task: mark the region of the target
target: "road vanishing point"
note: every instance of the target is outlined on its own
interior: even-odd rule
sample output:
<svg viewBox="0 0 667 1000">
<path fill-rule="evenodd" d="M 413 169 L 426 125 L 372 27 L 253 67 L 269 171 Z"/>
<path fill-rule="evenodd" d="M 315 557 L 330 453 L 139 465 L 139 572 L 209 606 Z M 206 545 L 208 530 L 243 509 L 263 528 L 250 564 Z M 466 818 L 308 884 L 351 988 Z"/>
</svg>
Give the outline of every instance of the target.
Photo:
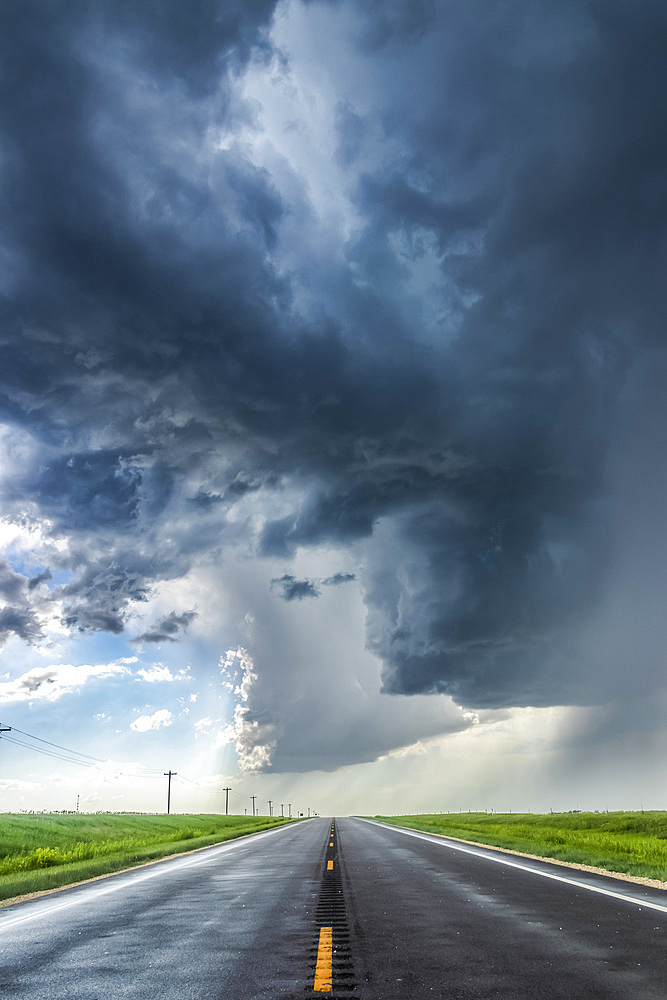
<svg viewBox="0 0 667 1000">
<path fill-rule="evenodd" d="M 0 997 L 36 1000 L 241 1000 L 323 997 L 368 1000 L 659 1000 L 667 998 L 667 892 L 442 838 L 352 818 L 316 818 L 11 905 L 0 911 Z"/>
</svg>

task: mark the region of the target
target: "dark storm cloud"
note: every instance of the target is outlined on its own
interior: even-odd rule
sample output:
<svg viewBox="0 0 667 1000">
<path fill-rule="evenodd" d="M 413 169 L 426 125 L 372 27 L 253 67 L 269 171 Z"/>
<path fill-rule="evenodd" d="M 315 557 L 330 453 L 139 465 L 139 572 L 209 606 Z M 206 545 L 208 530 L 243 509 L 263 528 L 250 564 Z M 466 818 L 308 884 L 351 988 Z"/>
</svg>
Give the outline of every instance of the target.
<svg viewBox="0 0 667 1000">
<path fill-rule="evenodd" d="M 262 301 L 281 292 L 264 262 L 265 240 L 271 243 L 281 206 L 265 175 L 230 151 L 217 156 L 212 170 L 199 177 L 179 144 L 187 136 L 200 147 L 210 128 L 234 128 L 251 113 L 233 94 L 229 79 L 262 38 L 274 4 L 194 4 L 185 16 L 179 2 L 155 8 L 144 3 L 54 5 L 38 2 L 2 8 L 3 77 L 8 94 L 0 114 L 6 201 L 3 206 L 3 250 L 7 264 L 3 330 L 2 409 L 7 421 L 26 427 L 42 450 L 5 489 L 8 504 L 23 517 L 23 499 L 34 502 L 53 530 L 70 534 L 71 544 L 60 565 L 74 571 L 75 579 L 58 594 L 68 602 L 66 620 L 84 629 L 122 630 L 128 601 L 141 600 L 155 579 L 187 569 L 188 550 L 143 556 L 137 538 L 168 501 L 174 482 L 212 451 L 212 424 L 234 421 L 235 399 L 220 409 L 220 389 L 230 397 L 236 378 L 245 379 L 243 352 L 257 353 L 273 313 Z M 84 445 L 91 435 L 115 441 L 112 447 Z"/>
<path fill-rule="evenodd" d="M 167 641 L 172 642 L 177 642 L 179 633 L 187 630 L 189 626 L 197 616 L 197 611 L 186 611 L 179 614 L 174 611 L 158 621 L 154 628 L 133 639 L 134 642 L 143 642 L 158 643 Z"/>
<path fill-rule="evenodd" d="M 370 0 L 357 6 L 361 16 L 361 28 L 358 34 L 358 40 L 362 47 L 371 51 L 393 44 L 403 45 L 412 37 L 421 35 L 434 23 L 437 6 L 436 0 Z M 310 4 L 319 0 L 305 0 Z M 335 4 L 339 0 L 325 0 Z"/>
<path fill-rule="evenodd" d="M 36 450 L 4 491 L 12 512 L 48 519 L 44 531 L 69 535 L 58 566 L 74 575 L 55 591 L 73 628 L 122 632 L 129 611 L 160 580 L 185 574 L 196 556 L 256 528 L 252 520 L 225 521 L 229 508 L 257 500 L 260 555 L 287 558 L 303 546 L 365 544 L 369 642 L 384 662 L 386 690 L 399 693 L 444 691 L 471 705 L 541 704 L 590 699 L 592 679 L 576 673 L 576 634 L 598 603 L 611 557 L 616 508 L 606 472 L 627 405 L 628 376 L 663 346 L 667 151 L 665 112 L 667 14 L 661 4 L 456 3 L 331 4 L 350 24 L 375 86 L 358 109 L 350 92 L 338 101 L 338 163 L 354 192 L 355 223 L 344 248 L 317 277 L 318 311 L 297 310 L 302 272 L 326 236 L 306 230 L 285 247 L 281 228 L 293 211 L 266 170 L 249 161 L 234 140 L 240 127 L 259 128 L 257 111 L 234 83 L 253 50 L 268 58 L 270 3 L 201 3 L 99 4 L 5 4 L 0 19 L 6 98 L 2 106 L 3 361 L 0 399 L 6 423 L 27 429 Z M 318 595 L 315 582 L 276 577 L 286 600 Z M 172 637 L 163 619 L 153 633 Z"/>
<path fill-rule="evenodd" d="M 91 554 L 78 552 L 74 547 L 71 555 L 72 561 L 79 570 L 71 582 L 54 590 L 54 596 L 62 600 L 65 608 L 65 623 L 81 632 L 104 631 L 120 634 L 124 630 L 127 605 L 147 600 L 148 592 L 146 585 L 148 567 L 123 550 L 108 549 L 106 559 L 101 555 L 96 563 Z M 124 557 L 122 567 L 116 560 L 120 557 Z"/>
<path fill-rule="evenodd" d="M 615 422 L 623 419 L 622 392 L 627 369 L 658 343 L 662 298 L 655 263 L 664 261 L 664 196 L 655 181 L 665 168 L 664 107 L 654 99 L 665 83 L 659 54 L 667 25 L 664 11 L 646 4 L 647 21 L 612 3 L 589 24 L 576 6 L 563 7 L 548 46 L 535 45 L 518 63 L 520 42 L 539 27 L 525 5 L 507 8 L 517 16 L 460 25 L 466 45 L 443 58 L 442 91 L 461 95 L 439 121 L 418 116 L 412 134 L 421 128 L 420 167 L 434 182 L 454 157 L 467 156 L 472 190 L 443 208 L 442 196 L 415 190 L 407 180 L 374 178 L 360 186 L 360 198 L 374 224 L 373 247 L 390 233 L 430 229 L 443 252 L 449 244 L 456 285 L 478 301 L 464 311 L 449 356 L 451 379 L 441 431 L 466 461 L 459 471 L 442 479 L 437 500 L 427 490 L 397 522 L 396 550 L 376 555 L 367 590 L 371 644 L 385 662 L 385 686 L 391 692 L 445 691 L 476 705 L 539 704 L 599 697 L 599 680 L 579 669 L 571 635 L 593 610 L 606 576 L 614 518 L 604 474 Z M 475 249 L 461 252 L 460 240 L 483 224 L 486 238 Z"/>
<path fill-rule="evenodd" d="M 69 456 L 58 459 L 41 470 L 32 488 L 39 501 L 41 508 L 47 516 L 56 517 L 70 528 L 88 528 L 106 525 L 124 526 L 136 517 L 138 502 L 137 492 L 141 481 L 139 473 L 130 467 L 124 466 L 117 453 L 97 452 Z"/>
<path fill-rule="evenodd" d="M 348 290 L 348 315 L 380 354 L 365 384 L 374 415 L 383 411 L 373 395 L 379 384 L 394 407 L 381 430 L 373 426 L 359 393 L 323 444 L 332 459 L 326 484 L 295 514 L 267 525 L 263 551 L 282 556 L 302 545 L 367 537 L 384 518 L 394 518 L 392 547 L 371 546 L 366 588 L 370 645 L 384 660 L 386 689 L 393 692 L 443 691 L 476 705 L 542 704 L 599 697 L 599 674 L 589 677 L 578 661 L 575 633 L 593 612 L 605 586 L 616 522 L 606 471 L 616 428 L 624 419 L 623 389 L 628 371 L 663 342 L 660 269 L 665 263 L 664 227 L 665 111 L 656 97 L 666 84 L 660 52 L 666 36 L 666 17 L 659 5 L 646 4 L 641 19 L 616 3 L 592 14 L 573 4 L 554 9 L 516 3 L 493 13 L 483 5 L 446 5 L 429 63 L 409 66 L 414 87 L 394 84 L 385 68 L 387 138 L 404 142 L 407 163 L 359 179 L 356 204 L 367 224 L 349 250 L 351 262 L 372 280 L 363 292 Z M 447 280 L 449 316 L 442 347 L 407 346 L 409 317 L 394 308 L 401 264 L 390 245 L 399 237 L 404 258 L 418 265 L 425 246 L 434 245 Z M 363 139 L 355 110 L 346 106 L 338 115 L 342 163 L 353 161 Z M 336 475 L 336 464 L 346 452 L 345 476 Z M 345 432 L 353 424 L 364 451 Z M 395 356 L 404 368 L 399 376 L 390 363 Z"/>
<path fill-rule="evenodd" d="M 252 4 L 239 0 L 199 0 L 188 9 L 176 0 L 160 4 L 158 9 L 151 3 L 137 3 L 130 0 L 100 6 L 108 27 L 130 42 L 137 49 L 138 61 L 149 74 L 161 78 L 173 75 L 184 82 L 195 95 L 207 94 L 217 83 L 229 62 L 242 62 L 248 58 L 252 48 L 261 44 L 262 33 L 273 12 L 276 0 L 253 0 Z"/>
</svg>

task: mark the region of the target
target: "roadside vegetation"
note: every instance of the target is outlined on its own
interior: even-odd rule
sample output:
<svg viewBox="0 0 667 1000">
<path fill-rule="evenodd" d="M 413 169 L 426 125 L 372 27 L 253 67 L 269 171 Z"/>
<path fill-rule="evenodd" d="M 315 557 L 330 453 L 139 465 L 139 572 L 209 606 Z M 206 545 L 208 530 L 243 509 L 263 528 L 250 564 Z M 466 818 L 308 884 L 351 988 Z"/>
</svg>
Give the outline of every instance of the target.
<svg viewBox="0 0 667 1000">
<path fill-rule="evenodd" d="M 608 871 L 667 881 L 667 812 L 612 812 L 604 813 L 504 814 L 496 813 L 458 813 L 394 816 L 375 816 L 376 820 L 403 827 L 407 827 L 557 860 L 602 868 Z"/>
<path fill-rule="evenodd" d="M 70 884 L 172 855 L 208 846 L 291 822 L 281 818 L 209 815 L 82 814 L 2 814 L 0 818 L 0 900 Z"/>
</svg>

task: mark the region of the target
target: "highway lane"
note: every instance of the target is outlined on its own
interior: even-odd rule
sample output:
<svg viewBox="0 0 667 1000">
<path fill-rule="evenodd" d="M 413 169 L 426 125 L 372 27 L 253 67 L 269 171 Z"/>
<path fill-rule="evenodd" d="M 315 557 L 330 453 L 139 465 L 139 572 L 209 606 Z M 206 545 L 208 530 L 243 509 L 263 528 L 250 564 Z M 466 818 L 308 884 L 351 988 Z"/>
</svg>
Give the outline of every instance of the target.
<svg viewBox="0 0 667 1000">
<path fill-rule="evenodd" d="M 456 844 L 358 820 L 348 819 L 337 822 L 339 859 L 352 933 L 355 972 L 360 997 L 405 1000 L 440 997 L 450 1000 L 520 1000 L 664 1000 L 667 996 L 667 893 L 618 880 Z"/>
<path fill-rule="evenodd" d="M 0 996 L 36 1000 L 115 1000 L 119 998 L 162 1000 L 199 1000 L 301 996 L 312 978 L 315 917 L 329 821 L 318 819 L 280 829 L 22 903 L 0 910 Z"/>
<path fill-rule="evenodd" d="M 335 821 L 317 819 L 15 905 L 0 911 L 0 996 L 39 1000 L 110 1000 L 147 997 L 174 1000 L 329 997 L 344 1000 L 421 1000 L 427 998 L 463 1000 L 664 1000 L 667 996 L 667 894 L 615 880 L 348 818 Z"/>
</svg>

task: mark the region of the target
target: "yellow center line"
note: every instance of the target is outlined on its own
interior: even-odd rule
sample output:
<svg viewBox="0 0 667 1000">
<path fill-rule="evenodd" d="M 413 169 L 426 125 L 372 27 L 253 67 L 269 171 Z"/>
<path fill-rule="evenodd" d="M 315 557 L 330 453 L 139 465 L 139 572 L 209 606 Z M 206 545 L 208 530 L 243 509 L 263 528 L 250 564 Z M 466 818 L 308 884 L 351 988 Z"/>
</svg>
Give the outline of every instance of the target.
<svg viewBox="0 0 667 1000">
<path fill-rule="evenodd" d="M 334 866 L 334 864 L 333 860 L 329 860 L 327 864 L 327 870 L 333 870 Z"/>
<path fill-rule="evenodd" d="M 314 986 L 314 991 L 323 992 L 332 992 L 332 927 L 326 927 L 322 926 L 320 930 L 317 961 L 315 973 Z"/>
</svg>

